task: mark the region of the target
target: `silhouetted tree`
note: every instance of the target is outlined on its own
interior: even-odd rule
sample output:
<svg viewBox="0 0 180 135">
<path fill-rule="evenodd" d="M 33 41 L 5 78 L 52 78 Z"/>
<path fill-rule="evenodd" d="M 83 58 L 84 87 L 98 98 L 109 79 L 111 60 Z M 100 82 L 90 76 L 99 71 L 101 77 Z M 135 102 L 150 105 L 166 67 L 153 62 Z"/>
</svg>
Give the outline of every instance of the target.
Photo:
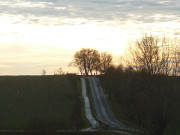
<svg viewBox="0 0 180 135">
<path fill-rule="evenodd" d="M 94 49 L 90 49 L 88 52 L 88 59 L 87 57 L 88 63 L 88 74 L 89 72 L 92 76 L 92 73 L 94 70 L 95 72 L 97 68 L 100 63 L 100 55 L 98 51 Z"/>
<path fill-rule="evenodd" d="M 64 74 L 63 70 L 61 69 L 63 68 L 59 68 L 58 70 L 57 68 L 57 74 L 60 75 Z"/>
<path fill-rule="evenodd" d="M 158 45 L 159 41 L 158 38 L 155 37 L 151 35 L 150 36 L 146 35 L 143 36 L 145 37 L 143 37 L 139 40 L 137 40 L 135 44 L 135 47 L 132 51 L 131 49 L 131 53 L 133 56 L 133 60 L 136 65 L 136 67 L 142 70 L 143 69 L 144 69 L 151 73 L 152 75 L 155 71 L 154 67 L 158 64 L 159 56 L 159 49 Z"/>
<path fill-rule="evenodd" d="M 86 75 L 88 75 L 88 68 L 87 53 L 87 49 L 81 49 L 81 50 L 76 52 L 74 55 L 74 62 L 75 64 L 74 65 L 81 69 L 82 66 L 84 70 Z"/>
<path fill-rule="evenodd" d="M 178 75 L 179 73 L 180 58 L 179 57 L 180 43 L 174 40 L 174 42 L 165 37 L 163 38 L 159 38 L 152 35 L 147 35 L 146 33 L 143 37 L 135 42 L 135 46 L 130 49 L 130 53 L 132 54 L 133 58 L 132 57 L 134 64 L 133 66 L 136 67 L 137 70 L 145 70 L 151 73 L 152 74 L 160 74 L 158 73 L 169 75 Z"/>
<path fill-rule="evenodd" d="M 92 76 L 92 72 L 98 67 L 97 64 L 100 63 L 100 55 L 98 51 L 94 49 L 84 48 L 82 49 L 81 50 L 76 52 L 74 55 L 74 59 L 71 65 L 75 65 L 73 66 L 78 67 L 82 75 L 82 69 L 85 73 L 87 77 L 89 74 L 90 72 Z"/>
<path fill-rule="evenodd" d="M 172 54 L 171 52 L 172 56 L 172 60 L 171 64 L 172 62 L 173 71 L 172 75 L 175 76 L 179 76 L 180 74 L 180 40 L 179 40 L 175 38 L 172 42 L 171 45 L 172 43 L 171 47 L 172 45 L 172 51 L 171 49 Z"/>
<path fill-rule="evenodd" d="M 46 75 L 46 70 L 44 68 L 41 73 L 42 75 Z"/>
</svg>

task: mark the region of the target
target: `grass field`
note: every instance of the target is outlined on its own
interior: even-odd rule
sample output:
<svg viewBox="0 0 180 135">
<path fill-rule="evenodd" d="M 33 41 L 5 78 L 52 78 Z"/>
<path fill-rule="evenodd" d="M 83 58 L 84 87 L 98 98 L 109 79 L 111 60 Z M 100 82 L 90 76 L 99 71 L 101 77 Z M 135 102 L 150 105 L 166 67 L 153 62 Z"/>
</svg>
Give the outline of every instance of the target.
<svg viewBox="0 0 180 135">
<path fill-rule="evenodd" d="M 28 130 L 47 130 L 68 129 L 79 129 L 85 126 L 82 115 L 83 109 L 80 97 L 81 95 L 81 87 L 79 77 L 72 75 L 63 75 L 61 76 L 4 76 L 0 77 L 0 130 L 4 129 L 6 130 L 10 129 L 15 130 L 23 129 Z"/>
</svg>

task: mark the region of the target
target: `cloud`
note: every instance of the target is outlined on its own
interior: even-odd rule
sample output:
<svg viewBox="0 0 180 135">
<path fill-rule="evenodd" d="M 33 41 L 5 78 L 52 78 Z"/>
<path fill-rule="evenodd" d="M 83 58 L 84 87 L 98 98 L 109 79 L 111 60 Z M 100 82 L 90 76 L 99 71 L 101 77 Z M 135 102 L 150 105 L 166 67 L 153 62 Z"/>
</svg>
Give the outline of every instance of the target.
<svg viewBox="0 0 180 135">
<path fill-rule="evenodd" d="M 142 23 L 155 22 L 171 21 L 173 20 L 180 21 L 180 4 L 178 0 L 169 1 L 165 0 L 164 1 L 160 0 L 104 0 L 48 0 L 6 0 L 0 3 L 0 10 L 1 14 L 20 15 L 24 17 L 24 20 L 29 20 L 30 23 L 42 23 L 46 22 L 46 24 L 53 22 L 53 18 L 59 18 L 54 23 L 61 25 L 65 24 L 60 21 L 64 18 L 70 18 L 74 19 L 79 18 L 84 18 L 90 20 L 95 20 L 100 22 L 110 20 L 108 21 L 112 21 L 116 20 L 120 22 L 125 22 L 129 20 Z M 153 16 L 158 14 L 160 15 L 158 19 Z M 172 16 L 175 18 L 169 18 L 166 16 Z M 70 23 L 71 26 L 74 23 Z"/>
</svg>

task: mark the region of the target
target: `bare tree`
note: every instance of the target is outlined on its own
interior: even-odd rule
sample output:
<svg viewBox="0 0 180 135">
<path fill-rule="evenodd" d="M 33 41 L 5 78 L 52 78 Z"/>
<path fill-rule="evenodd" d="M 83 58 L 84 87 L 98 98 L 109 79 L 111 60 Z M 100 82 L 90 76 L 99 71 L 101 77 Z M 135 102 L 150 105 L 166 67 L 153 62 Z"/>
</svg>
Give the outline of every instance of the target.
<svg viewBox="0 0 180 135">
<path fill-rule="evenodd" d="M 150 72 L 152 75 L 155 71 L 155 68 L 154 67 L 158 64 L 159 54 L 159 49 L 158 44 L 159 40 L 155 37 L 151 35 L 150 36 L 146 35 L 143 35 L 145 36 L 141 38 L 142 39 L 136 41 L 134 50 L 132 51 L 133 59 L 136 64 L 137 68 L 146 70 Z"/>
<path fill-rule="evenodd" d="M 179 76 L 180 74 L 180 40 L 179 40 L 175 38 L 173 41 L 172 46 L 172 61 L 171 61 L 173 69 L 172 75 L 175 76 Z"/>
<path fill-rule="evenodd" d="M 159 73 L 167 75 L 178 75 L 179 73 L 179 62 L 180 64 L 179 55 L 179 43 L 177 46 L 177 41 L 173 40 L 174 42 L 165 37 L 161 38 L 156 37 L 152 35 L 149 35 L 149 37 L 146 33 L 142 38 L 136 41 L 135 46 L 134 48 L 130 48 L 130 53 L 131 53 L 133 57 L 132 57 L 134 65 L 134 68 L 135 66 L 137 70 L 145 70 L 151 73 L 152 74 L 157 74 Z"/>
<path fill-rule="evenodd" d="M 105 72 L 112 64 L 113 56 L 112 55 L 107 53 L 108 52 L 104 52 L 102 53 L 101 54 L 100 60 L 101 62 L 101 70 Z"/>
<path fill-rule="evenodd" d="M 58 70 L 57 68 L 57 74 L 60 75 L 64 74 L 63 70 L 61 69 L 63 68 L 59 68 Z"/>
<path fill-rule="evenodd" d="M 98 69 L 100 66 L 99 67 L 100 63 L 100 55 L 98 51 L 94 49 L 92 49 L 90 54 L 89 57 L 90 55 L 88 65 L 89 66 L 89 70 L 92 76 L 92 72 L 95 71 L 96 71 L 96 73 L 97 75 L 97 71 L 100 69 Z"/>
<path fill-rule="evenodd" d="M 81 75 L 83 75 L 83 73 L 84 69 L 83 64 L 79 63 L 80 62 L 75 62 L 75 60 L 72 61 L 74 62 L 70 62 L 68 66 L 71 67 L 77 67 L 78 68 Z"/>
<path fill-rule="evenodd" d="M 74 56 L 74 64 L 75 62 L 74 66 L 75 65 L 79 68 L 81 69 L 82 66 L 84 70 L 86 75 L 88 75 L 88 69 L 87 54 L 87 49 L 81 49 L 81 50 L 76 52 Z"/>
<path fill-rule="evenodd" d="M 42 75 L 46 75 L 46 70 L 44 68 L 41 73 Z"/>
</svg>

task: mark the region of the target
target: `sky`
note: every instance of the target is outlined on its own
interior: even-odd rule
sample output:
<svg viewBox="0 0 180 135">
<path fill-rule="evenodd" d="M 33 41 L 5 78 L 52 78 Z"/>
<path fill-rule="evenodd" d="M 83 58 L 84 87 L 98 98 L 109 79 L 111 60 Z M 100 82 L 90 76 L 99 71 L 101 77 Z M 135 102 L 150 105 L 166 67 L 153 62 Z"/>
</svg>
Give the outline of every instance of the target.
<svg viewBox="0 0 180 135">
<path fill-rule="evenodd" d="M 180 36 L 180 0 L 4 0 L 0 2 L 0 75 L 40 75 L 43 68 L 47 71 L 47 74 L 54 74 L 58 68 L 62 68 L 66 72 L 77 72 L 77 70 L 67 66 L 72 61 L 74 53 L 82 48 L 93 48 L 98 50 L 101 52 L 106 51 L 112 54 L 117 58 L 125 53 L 128 45 L 142 36 L 142 33 L 150 33 L 154 35 Z"/>
</svg>

